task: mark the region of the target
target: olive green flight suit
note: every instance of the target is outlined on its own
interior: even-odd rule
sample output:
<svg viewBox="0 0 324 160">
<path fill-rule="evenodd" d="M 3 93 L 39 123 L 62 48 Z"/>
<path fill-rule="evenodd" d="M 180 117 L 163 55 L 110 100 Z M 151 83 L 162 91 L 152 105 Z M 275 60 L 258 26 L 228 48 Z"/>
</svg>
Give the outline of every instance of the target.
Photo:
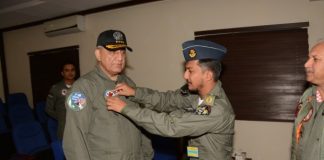
<svg viewBox="0 0 324 160">
<path fill-rule="evenodd" d="M 58 126 L 57 135 L 60 140 L 62 140 L 64 130 L 66 113 L 65 102 L 66 95 L 69 89 L 63 80 L 59 82 L 52 86 L 47 97 L 45 110 L 47 114 L 58 121 Z"/>
<path fill-rule="evenodd" d="M 147 108 L 141 108 L 136 106 L 128 105 L 120 112 L 128 117 L 151 133 L 167 137 L 178 137 L 189 136 L 189 146 L 198 148 L 199 160 L 231 160 L 231 158 L 233 147 L 234 123 L 235 117 L 232 107 L 224 91 L 221 86 L 221 82 L 219 80 L 217 84 L 209 94 L 204 99 L 202 104 L 198 105 L 198 95 L 193 95 L 185 96 L 181 95 L 179 90 L 177 91 L 158 92 L 147 88 L 136 88 L 135 97 L 131 97 L 131 100 L 136 102 L 143 103 L 147 106 L 153 106 L 156 111 L 165 111 L 160 113 L 154 111 Z M 209 106 L 210 111 L 199 108 L 202 106 Z"/>
<path fill-rule="evenodd" d="M 305 91 L 300 100 L 298 108 L 300 109 L 295 120 L 293 131 L 291 150 L 291 160 L 324 160 L 324 107 L 323 102 L 319 104 L 316 100 L 316 86 L 312 86 Z M 297 138 L 299 134 L 299 138 Z"/>
<path fill-rule="evenodd" d="M 73 85 L 70 95 L 66 101 L 67 110 L 66 123 L 63 140 L 63 148 L 67 160 L 151 160 L 153 156 L 153 150 L 150 142 L 147 138 L 135 124 L 125 117 L 112 111 L 107 110 L 105 92 L 115 88 L 116 82 L 109 79 L 97 65 L 95 69 L 77 80 Z M 71 107 L 71 96 L 77 93 L 82 93 L 86 99 L 80 99 L 80 107 L 75 110 L 75 108 Z M 134 86 L 135 84 L 125 75 L 119 75 L 117 81 L 129 84 L 129 85 Z M 120 98 L 125 100 L 125 96 Z M 137 104 L 132 103 L 132 105 L 137 106 Z"/>
</svg>

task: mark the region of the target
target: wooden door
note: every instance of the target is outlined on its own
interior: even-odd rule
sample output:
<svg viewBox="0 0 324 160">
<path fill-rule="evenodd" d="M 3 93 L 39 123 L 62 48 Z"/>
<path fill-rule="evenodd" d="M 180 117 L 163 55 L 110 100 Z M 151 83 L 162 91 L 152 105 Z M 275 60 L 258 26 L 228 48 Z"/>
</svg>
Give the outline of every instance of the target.
<svg viewBox="0 0 324 160">
<path fill-rule="evenodd" d="M 79 62 L 79 46 L 70 46 L 72 47 L 67 47 L 48 50 L 28 53 L 29 57 L 30 64 L 31 78 L 32 83 L 33 105 L 41 101 L 45 101 L 49 91 L 52 85 L 62 80 L 61 72 L 61 68 L 64 62 L 68 61 L 74 63 L 76 68 L 76 78 L 80 77 Z"/>
</svg>

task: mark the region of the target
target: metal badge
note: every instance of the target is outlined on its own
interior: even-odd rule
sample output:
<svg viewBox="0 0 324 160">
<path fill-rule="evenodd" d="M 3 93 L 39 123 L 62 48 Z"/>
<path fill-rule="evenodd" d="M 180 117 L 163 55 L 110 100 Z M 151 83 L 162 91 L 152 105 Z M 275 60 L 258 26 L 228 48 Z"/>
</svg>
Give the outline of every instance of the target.
<svg viewBox="0 0 324 160">
<path fill-rule="evenodd" d="M 107 90 L 109 89 L 105 90 L 104 94 L 105 100 L 108 96 L 109 97 L 117 96 L 118 95 L 118 91 L 116 90 Z"/>
<path fill-rule="evenodd" d="M 190 58 L 194 58 L 197 54 L 195 50 L 196 49 L 190 49 L 188 54 Z"/>
<path fill-rule="evenodd" d="M 205 98 L 205 103 L 209 105 L 212 105 L 214 100 L 214 97 L 209 95 L 209 96 Z"/>
<path fill-rule="evenodd" d="M 86 97 L 83 93 L 79 92 L 72 92 L 69 96 L 67 102 L 68 105 L 71 110 L 75 111 L 79 111 L 86 107 Z"/>
</svg>

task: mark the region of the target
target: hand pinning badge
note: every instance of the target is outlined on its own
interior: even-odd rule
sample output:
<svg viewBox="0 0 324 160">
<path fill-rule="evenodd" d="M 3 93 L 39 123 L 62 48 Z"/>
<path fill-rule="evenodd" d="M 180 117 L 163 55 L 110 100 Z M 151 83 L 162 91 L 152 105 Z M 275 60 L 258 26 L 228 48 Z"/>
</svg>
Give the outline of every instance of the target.
<svg viewBox="0 0 324 160">
<path fill-rule="evenodd" d="M 114 106 L 116 101 L 117 100 L 113 98 L 109 98 L 109 97 L 113 97 L 118 96 L 118 94 L 120 90 L 107 90 L 109 89 L 105 90 L 104 95 L 105 100 L 106 98 L 107 104 L 108 109 L 109 111 L 109 107 Z M 118 115 L 118 113 L 114 112 L 113 112 L 117 117 Z"/>
</svg>

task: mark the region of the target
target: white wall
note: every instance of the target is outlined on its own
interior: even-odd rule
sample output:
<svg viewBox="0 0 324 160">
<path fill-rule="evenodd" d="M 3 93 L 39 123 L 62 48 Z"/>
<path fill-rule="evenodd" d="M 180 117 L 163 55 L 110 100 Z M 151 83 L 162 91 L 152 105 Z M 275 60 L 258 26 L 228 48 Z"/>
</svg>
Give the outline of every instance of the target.
<svg viewBox="0 0 324 160">
<path fill-rule="evenodd" d="M 43 34 L 41 25 L 4 33 L 5 51 L 8 72 L 9 92 L 25 92 L 28 96 L 30 102 L 32 102 L 32 97 L 28 52 L 50 49 L 74 45 L 80 45 L 80 67 L 81 75 L 91 70 L 95 63 L 93 52 L 97 35 L 102 31 L 108 29 L 121 29 L 127 34 L 128 42 L 135 52 L 128 54 L 129 66 L 126 73 L 140 86 L 144 86 L 162 90 L 175 89 L 183 84 L 182 73 L 182 65 L 183 59 L 181 49 L 181 43 L 187 40 L 194 39 L 194 31 L 222 29 L 240 27 L 279 24 L 305 22 L 310 22 L 309 31 L 309 42 L 312 46 L 317 40 L 324 37 L 324 23 L 323 19 L 324 11 L 324 1 L 311 2 L 307 0 L 252 0 L 248 1 L 226 0 L 166 0 L 103 12 L 86 16 L 86 32 L 48 38 Z M 242 150 L 255 160 L 288 160 L 292 125 L 291 123 L 245 121 L 236 121 L 234 149 Z"/>
</svg>

